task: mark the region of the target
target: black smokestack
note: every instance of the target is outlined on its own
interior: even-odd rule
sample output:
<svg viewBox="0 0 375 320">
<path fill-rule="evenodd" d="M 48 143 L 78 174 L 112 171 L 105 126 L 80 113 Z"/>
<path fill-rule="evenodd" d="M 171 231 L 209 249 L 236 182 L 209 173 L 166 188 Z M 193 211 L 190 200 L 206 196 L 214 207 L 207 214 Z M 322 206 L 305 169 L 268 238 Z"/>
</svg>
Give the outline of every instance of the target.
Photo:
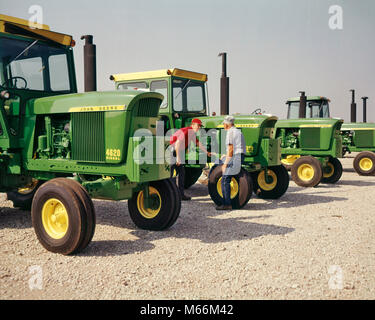
<svg viewBox="0 0 375 320">
<path fill-rule="evenodd" d="M 354 123 L 356 122 L 356 117 L 357 109 L 355 101 L 355 90 L 353 89 L 349 90 L 352 92 L 352 96 L 351 109 L 351 122 Z"/>
<path fill-rule="evenodd" d="M 81 35 L 81 40 L 85 39 L 84 52 L 84 92 L 97 91 L 97 86 L 96 63 L 96 46 L 93 42 L 93 35 Z"/>
<path fill-rule="evenodd" d="M 300 91 L 300 97 L 299 114 L 299 118 L 306 118 L 306 114 L 307 98 L 304 91 Z"/>
<path fill-rule="evenodd" d="M 227 53 L 220 53 L 219 56 L 222 56 L 222 73 L 220 81 L 221 87 L 220 85 L 221 90 L 220 95 L 220 109 L 221 115 L 228 115 L 229 113 L 229 77 L 227 77 Z"/>
<path fill-rule="evenodd" d="M 367 121 L 367 101 L 368 97 L 362 97 L 363 103 L 363 122 L 366 123 Z"/>
</svg>

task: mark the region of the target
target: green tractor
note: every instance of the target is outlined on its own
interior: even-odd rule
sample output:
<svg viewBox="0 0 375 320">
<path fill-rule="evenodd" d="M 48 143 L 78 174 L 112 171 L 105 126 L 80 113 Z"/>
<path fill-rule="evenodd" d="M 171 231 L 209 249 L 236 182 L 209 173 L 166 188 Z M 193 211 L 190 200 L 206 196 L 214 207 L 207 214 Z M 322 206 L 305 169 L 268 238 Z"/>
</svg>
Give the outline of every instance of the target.
<svg viewBox="0 0 375 320">
<path fill-rule="evenodd" d="M 225 137 L 225 131 L 222 124 L 225 112 L 222 116 L 209 116 L 207 88 L 207 75 L 200 73 L 175 68 L 171 69 L 132 73 L 111 75 L 110 79 L 115 81 L 115 86 L 117 90 L 149 91 L 162 93 L 164 98 L 159 111 L 159 115 L 164 127 L 164 133 L 172 131 L 189 125 L 193 118 L 199 118 L 205 126 L 200 135 L 207 135 L 208 150 L 217 152 L 216 160 L 226 149 L 222 142 Z M 260 116 L 256 115 L 235 115 L 237 127 L 241 129 L 246 141 L 246 148 L 245 163 L 239 175 L 232 179 L 232 207 L 241 208 L 248 202 L 253 192 L 263 199 L 275 199 L 281 197 L 287 190 L 289 183 L 289 175 L 280 162 L 280 139 L 272 137 L 277 118 L 269 115 Z M 186 162 L 185 189 L 196 183 L 207 163 L 214 163 L 216 159 L 204 159 L 207 161 L 196 161 L 202 159 L 198 149 L 186 154 Z M 221 178 L 221 169 L 218 163 L 210 169 L 208 188 L 211 198 L 218 206 L 222 203 Z"/>
<path fill-rule="evenodd" d="M 350 153 L 355 152 L 359 152 L 356 156 L 353 161 L 353 167 L 358 174 L 365 176 L 375 175 L 375 123 L 344 123 L 341 128 L 341 132 L 343 139 L 344 156 L 346 152 Z"/>
<path fill-rule="evenodd" d="M 342 124 L 341 129 L 343 156 L 347 153 L 358 152 L 353 161 L 353 167 L 358 174 L 366 176 L 373 175 L 375 174 L 375 123 L 367 123 L 366 115 L 367 107 L 366 103 L 367 97 L 363 97 L 363 122 L 356 122 L 356 114 L 355 91 L 352 90 L 351 115 L 351 122 Z M 329 118 L 330 116 L 329 104 L 330 100 L 326 97 L 316 96 L 316 97 L 307 97 L 307 105 L 313 107 L 309 110 L 308 117 L 316 119 L 319 118 Z M 297 112 L 295 102 L 289 101 L 288 103 L 291 114 L 288 113 L 288 118 L 293 118 L 297 116 Z"/>
<path fill-rule="evenodd" d="M 328 104 L 319 97 L 306 97 L 303 91 L 301 97 L 289 99 L 286 103 L 288 107 L 288 119 L 278 120 L 276 126 L 275 137 L 282 139 L 282 159 L 281 161 L 286 168 L 291 171 L 291 177 L 296 184 L 303 187 L 316 187 L 320 182 L 327 183 L 336 183 L 341 177 L 343 169 L 341 164 L 338 158 L 342 158 L 342 138 L 340 134 L 340 130 L 343 120 L 329 118 L 329 113 Z M 321 119 L 316 119 L 316 113 Z"/>
<path fill-rule="evenodd" d="M 156 123 L 163 96 L 155 92 L 117 91 L 109 92 L 96 92 L 91 80 L 91 92 L 77 93 L 77 89 L 73 57 L 74 42 L 71 36 L 50 31 L 48 26 L 43 25 L 38 28 L 31 28 L 26 20 L 0 15 L 0 192 L 6 192 L 16 207 L 31 209 L 32 223 L 38 239 L 47 250 L 67 255 L 81 251 L 90 243 L 95 231 L 95 210 L 91 198 L 114 200 L 128 199 L 128 206 L 131 219 L 138 227 L 149 230 L 163 230 L 173 225 L 179 214 L 181 206 L 180 194 L 170 178 L 170 169 L 162 154 L 144 151 L 142 137 L 137 135 L 138 129 L 148 130 L 152 144 L 156 139 Z M 95 68 L 92 64 L 94 49 L 91 36 L 85 36 L 85 73 L 93 76 Z"/>
</svg>

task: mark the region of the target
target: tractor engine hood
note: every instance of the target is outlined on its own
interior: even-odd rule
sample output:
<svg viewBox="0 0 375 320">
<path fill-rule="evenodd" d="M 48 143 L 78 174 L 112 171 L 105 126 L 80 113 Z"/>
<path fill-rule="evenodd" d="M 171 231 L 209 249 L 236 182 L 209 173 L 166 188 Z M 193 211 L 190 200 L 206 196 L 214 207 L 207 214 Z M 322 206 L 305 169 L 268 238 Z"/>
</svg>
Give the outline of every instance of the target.
<svg viewBox="0 0 375 320">
<path fill-rule="evenodd" d="M 40 98 L 34 100 L 29 109 L 31 114 L 47 114 L 66 113 L 77 112 L 100 111 L 117 111 L 126 110 L 131 111 L 137 101 L 142 98 L 154 98 L 159 99 L 161 104 L 164 95 L 154 92 L 124 91 L 107 91 L 105 92 L 93 92 L 70 94 Z"/>
</svg>

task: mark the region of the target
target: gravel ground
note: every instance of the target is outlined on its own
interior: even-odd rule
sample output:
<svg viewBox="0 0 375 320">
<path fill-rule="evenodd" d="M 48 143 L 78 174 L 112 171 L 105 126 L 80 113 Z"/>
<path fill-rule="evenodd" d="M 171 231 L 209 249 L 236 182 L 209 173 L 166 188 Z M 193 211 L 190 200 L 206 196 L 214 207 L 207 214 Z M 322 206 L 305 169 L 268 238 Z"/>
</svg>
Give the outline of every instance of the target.
<svg viewBox="0 0 375 320">
<path fill-rule="evenodd" d="M 194 197 L 192 201 L 183 203 L 180 217 L 170 230 L 162 232 L 150 232 L 136 229 L 129 217 L 126 202 L 94 201 L 97 217 L 97 228 L 92 242 L 84 252 L 75 256 L 65 256 L 49 253 L 38 242 L 31 225 L 29 212 L 14 209 L 4 193 L 0 195 L 0 299 L 375 299 L 375 293 L 375 177 L 359 177 L 352 168 L 352 157 L 342 160 L 344 168 L 343 178 L 335 185 L 320 185 L 316 188 L 304 189 L 291 182 L 288 192 L 278 201 L 266 201 L 253 197 L 244 209 L 230 212 L 219 212 L 215 210 L 204 185 L 196 184 L 187 192 Z"/>
</svg>

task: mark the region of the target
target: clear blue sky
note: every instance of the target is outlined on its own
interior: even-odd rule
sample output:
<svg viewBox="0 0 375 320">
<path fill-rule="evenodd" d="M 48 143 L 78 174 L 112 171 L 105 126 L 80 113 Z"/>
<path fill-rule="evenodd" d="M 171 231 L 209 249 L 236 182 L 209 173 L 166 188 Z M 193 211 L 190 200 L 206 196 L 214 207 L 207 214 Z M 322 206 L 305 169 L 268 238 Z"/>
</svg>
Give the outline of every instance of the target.
<svg viewBox="0 0 375 320">
<path fill-rule="evenodd" d="M 29 6 L 36 4 L 43 8 L 44 23 L 50 25 L 52 30 L 73 35 L 77 43 L 75 50 L 76 67 L 79 89 L 83 89 L 82 41 L 78 40 L 82 34 L 93 34 L 97 46 L 98 80 L 98 90 L 112 90 L 114 84 L 108 79 L 111 73 L 133 72 L 176 67 L 207 73 L 209 77 L 209 94 L 211 111 L 219 111 L 219 80 L 221 72 L 221 60 L 216 56 L 225 50 L 228 54 L 228 74 L 230 78 L 230 112 L 248 113 L 259 107 L 282 118 L 286 116 L 285 101 L 289 97 L 298 95 L 298 91 L 303 90 L 309 95 L 323 95 L 331 98 L 331 115 L 349 120 L 350 96 L 349 89 L 357 89 L 358 119 L 362 120 L 362 96 L 369 96 L 368 107 L 368 121 L 375 121 L 375 42 L 373 38 L 375 27 L 375 0 L 216 0 L 99 0 L 66 0 L 62 1 L 50 0 L 0 0 L 0 13 L 29 19 Z M 343 7 L 344 30 L 331 30 L 328 25 L 329 15 L 328 8 L 335 4 Z"/>
</svg>

